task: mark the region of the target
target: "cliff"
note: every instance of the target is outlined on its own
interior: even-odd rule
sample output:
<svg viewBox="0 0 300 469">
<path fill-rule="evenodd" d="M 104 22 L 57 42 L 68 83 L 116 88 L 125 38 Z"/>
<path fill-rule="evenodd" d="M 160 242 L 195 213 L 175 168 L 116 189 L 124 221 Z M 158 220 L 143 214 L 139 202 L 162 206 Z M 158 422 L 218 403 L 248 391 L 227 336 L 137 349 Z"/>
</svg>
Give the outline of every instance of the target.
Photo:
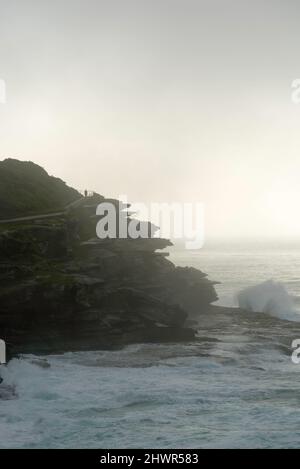
<svg viewBox="0 0 300 469">
<path fill-rule="evenodd" d="M 81 197 L 81 196 L 76 190 L 69 187 L 61 180 L 57 178 L 49 176 L 45 170 L 39 166 L 31 162 L 24 162 L 13 159 L 6 159 L 0 162 L 0 218 L 6 218 L 29 215 L 37 213 L 48 212 L 61 209 L 66 205 Z"/>
<path fill-rule="evenodd" d="M 45 172 L 32 163 L 16 162 L 19 170 L 23 164 L 30 180 L 31 169 L 35 175 L 40 174 L 41 180 L 37 176 L 37 186 L 33 185 L 33 194 L 45 193 L 40 190 L 45 179 L 51 195 L 51 203 L 42 197 L 32 205 L 28 197 L 22 213 L 19 204 L 3 199 L 0 206 L 10 207 L 10 216 L 37 213 L 36 207 L 59 208 L 66 202 L 65 209 L 51 218 L 38 218 L 0 223 L 0 337 L 6 340 L 10 354 L 29 352 L 47 353 L 74 350 L 86 350 L 117 347 L 134 342 L 190 341 L 195 337 L 195 330 L 189 326 L 191 321 L 207 311 L 211 303 L 217 299 L 213 284 L 204 273 L 192 268 L 175 267 L 167 258 L 167 254 L 161 250 L 171 245 L 170 241 L 162 239 L 110 239 L 100 240 L 95 238 L 96 208 L 98 202 L 108 200 L 98 194 L 85 198 L 55 178 L 51 179 Z M 7 187 L 13 184 L 14 175 L 6 172 L 5 177 Z M 1 219 L 7 218 L 8 211 L 1 213 Z M 55 198 L 59 200 L 60 207 L 55 207 Z M 4 178 L 0 163 L 0 180 Z M 14 185 L 18 191 L 18 177 Z M 74 204 L 69 203 L 71 199 L 76 200 Z M 57 183 L 60 189 L 56 194 Z"/>
</svg>

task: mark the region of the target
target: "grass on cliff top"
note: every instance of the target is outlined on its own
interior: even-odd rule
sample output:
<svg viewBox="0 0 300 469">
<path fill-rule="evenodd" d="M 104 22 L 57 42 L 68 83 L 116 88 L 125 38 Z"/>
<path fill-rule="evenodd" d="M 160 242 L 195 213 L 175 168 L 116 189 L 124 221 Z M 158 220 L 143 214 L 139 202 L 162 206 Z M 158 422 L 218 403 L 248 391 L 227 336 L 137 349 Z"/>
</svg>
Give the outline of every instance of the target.
<svg viewBox="0 0 300 469">
<path fill-rule="evenodd" d="M 31 162 L 25 162 L 13 159 L 7 159 L 0 162 L 0 219 L 10 218 L 45 213 L 62 209 L 66 205 L 81 197 L 80 193 L 68 186 L 60 179 L 48 175 L 44 169 L 37 165 Z"/>
</svg>

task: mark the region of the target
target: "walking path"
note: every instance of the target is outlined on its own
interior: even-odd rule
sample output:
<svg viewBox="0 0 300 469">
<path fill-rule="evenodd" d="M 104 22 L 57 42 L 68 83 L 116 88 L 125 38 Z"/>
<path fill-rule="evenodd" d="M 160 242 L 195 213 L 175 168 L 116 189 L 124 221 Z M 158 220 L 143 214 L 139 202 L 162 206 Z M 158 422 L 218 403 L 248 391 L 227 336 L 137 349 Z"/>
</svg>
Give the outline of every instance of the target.
<svg viewBox="0 0 300 469">
<path fill-rule="evenodd" d="M 74 201 L 65 206 L 64 210 L 63 210 L 59 212 L 36 215 L 21 217 L 0 220 L 0 224 L 16 223 L 20 222 L 29 221 L 39 220 L 42 219 L 53 218 L 65 215 L 70 208 L 73 208 L 79 206 L 81 202 L 87 198 L 89 197 L 81 197 L 81 198 Z"/>
</svg>

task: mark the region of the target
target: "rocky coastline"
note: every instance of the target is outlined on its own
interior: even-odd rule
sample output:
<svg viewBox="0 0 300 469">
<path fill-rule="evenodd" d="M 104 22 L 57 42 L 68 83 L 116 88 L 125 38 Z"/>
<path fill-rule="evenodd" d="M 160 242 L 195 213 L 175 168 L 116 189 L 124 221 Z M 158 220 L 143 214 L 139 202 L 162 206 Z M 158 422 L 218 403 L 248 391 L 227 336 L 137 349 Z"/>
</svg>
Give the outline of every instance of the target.
<svg viewBox="0 0 300 469">
<path fill-rule="evenodd" d="M 192 341 L 196 335 L 198 318 L 206 314 L 217 297 L 213 282 L 208 279 L 206 274 L 196 269 L 176 267 L 168 258 L 166 249 L 173 244 L 168 240 L 158 238 L 140 239 L 97 239 L 95 229 L 97 220 L 95 216 L 97 204 L 106 200 L 119 207 L 119 202 L 96 194 L 84 197 L 53 177 L 56 187 L 59 183 L 60 194 L 67 193 L 65 207 L 47 207 L 46 216 L 39 208 L 39 215 L 28 205 L 26 211 L 13 210 L 11 214 L 24 216 L 10 220 L 8 208 L 0 222 L 0 336 L 6 341 L 9 356 L 24 353 L 57 353 L 69 351 L 118 348 L 131 343 Z M 39 180 L 39 172 L 51 189 L 54 182 L 42 169 L 31 163 L 17 162 L 19 172 L 23 167 L 26 181 L 34 171 L 35 181 Z M 16 166 L 15 160 L 6 160 L 8 166 Z"/>
</svg>

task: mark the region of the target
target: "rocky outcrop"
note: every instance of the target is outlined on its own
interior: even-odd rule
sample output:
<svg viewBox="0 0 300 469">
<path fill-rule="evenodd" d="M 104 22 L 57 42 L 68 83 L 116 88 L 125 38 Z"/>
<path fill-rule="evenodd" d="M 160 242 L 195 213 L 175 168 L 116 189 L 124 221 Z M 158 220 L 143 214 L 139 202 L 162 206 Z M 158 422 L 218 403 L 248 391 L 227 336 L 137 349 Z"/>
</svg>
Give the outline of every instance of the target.
<svg viewBox="0 0 300 469">
<path fill-rule="evenodd" d="M 204 274 L 194 269 L 176 268 L 166 257 L 165 253 L 157 253 L 156 249 L 171 244 L 163 240 L 126 240 L 82 241 L 76 233 L 69 233 L 69 220 L 55 224 L 8 227 L 0 233 L 0 335 L 8 342 L 11 353 L 24 352 L 43 352 L 117 347 L 130 342 L 192 340 L 196 332 L 186 326 L 189 314 L 195 315 L 206 311 L 206 306 L 216 299 L 214 287 Z"/>
<path fill-rule="evenodd" d="M 70 206 L 64 215 L 53 219 L 0 225 L 0 337 L 7 341 L 9 354 L 29 352 L 49 353 L 73 350 L 82 350 L 119 347 L 125 344 L 136 342 L 184 341 L 194 339 L 196 331 L 187 325 L 202 313 L 206 313 L 209 305 L 217 299 L 213 283 L 207 279 L 207 275 L 193 268 L 175 267 L 167 258 L 167 252 L 161 251 L 171 245 L 170 241 L 158 238 L 142 239 L 95 239 L 95 206 L 105 198 L 96 195 Z"/>
</svg>

